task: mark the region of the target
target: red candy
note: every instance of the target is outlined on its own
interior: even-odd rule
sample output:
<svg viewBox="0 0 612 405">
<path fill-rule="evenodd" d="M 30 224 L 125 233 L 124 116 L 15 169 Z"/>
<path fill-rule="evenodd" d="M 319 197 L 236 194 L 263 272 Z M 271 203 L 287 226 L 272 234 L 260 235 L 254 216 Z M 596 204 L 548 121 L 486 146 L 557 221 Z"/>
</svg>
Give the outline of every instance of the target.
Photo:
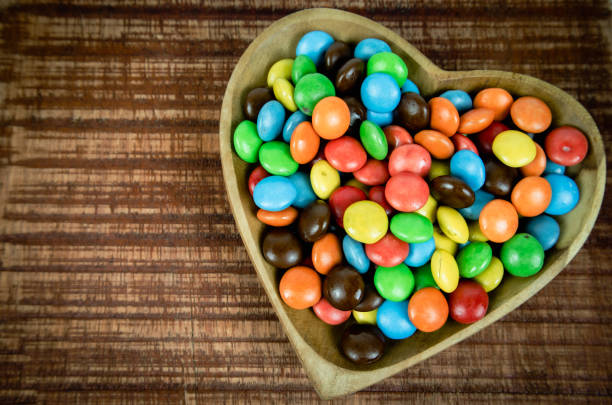
<svg viewBox="0 0 612 405">
<path fill-rule="evenodd" d="M 563 126 L 553 130 L 546 136 L 545 143 L 545 150 L 550 160 L 563 166 L 572 166 L 581 162 L 586 156 L 588 149 L 588 142 L 585 136 L 582 132 L 575 128 L 567 126 Z"/>
<path fill-rule="evenodd" d="M 492 122 L 487 128 L 480 132 L 477 136 L 478 147 L 483 154 L 492 154 L 492 144 L 495 138 L 499 133 L 509 130 L 509 127 L 499 122 Z"/>
<path fill-rule="evenodd" d="M 251 195 L 253 195 L 254 189 L 257 184 L 264 178 L 265 178 L 271 175 L 261 166 L 257 166 L 250 174 L 248 180 L 248 187 Z"/>
<path fill-rule="evenodd" d="M 413 140 L 411 136 L 407 130 L 400 126 L 396 125 L 389 125 L 384 128 L 383 131 L 385 134 L 387 140 L 389 151 L 391 151 L 400 146 L 406 144 L 412 144 Z"/>
<path fill-rule="evenodd" d="M 411 172 L 423 177 L 428 173 L 431 166 L 431 156 L 427 150 L 421 146 L 416 144 L 408 144 L 397 147 L 391 154 L 389 158 L 388 169 L 391 176 L 395 175 L 402 172 Z"/>
<path fill-rule="evenodd" d="M 385 187 L 385 198 L 392 207 L 399 211 L 408 212 L 412 212 L 417 210 L 424 206 L 427 201 L 429 194 L 429 186 L 421 177 L 413 173 L 403 172 L 391 177 L 388 181 Z"/>
<path fill-rule="evenodd" d="M 355 202 L 368 199 L 366 195 L 362 190 L 352 186 L 342 186 L 333 191 L 329 199 L 329 206 L 339 226 L 343 227 L 343 220 L 344 213 L 348 207 Z"/>
<path fill-rule="evenodd" d="M 469 150 L 479 155 L 479 153 L 476 147 L 472 141 L 467 136 L 457 133 L 450 138 L 454 145 L 456 151 L 463 150 Z"/>
<path fill-rule="evenodd" d="M 454 291 L 449 295 L 449 305 L 451 317 L 456 321 L 463 324 L 469 324 L 477 321 L 483 318 L 486 314 L 488 307 L 489 299 L 487 294 L 482 286 L 474 281 L 462 280 Z"/>
<path fill-rule="evenodd" d="M 348 320 L 351 315 L 352 311 L 343 311 L 336 308 L 331 305 L 325 298 L 321 298 L 321 300 L 312 307 L 317 317 L 327 324 L 332 325 L 339 325 Z"/>
<path fill-rule="evenodd" d="M 373 159 L 369 159 L 364 166 L 360 169 L 353 173 L 354 177 L 360 182 L 366 185 L 371 186 L 380 185 L 385 183 L 389 178 L 389 174 L 386 162 Z"/>
<path fill-rule="evenodd" d="M 385 186 L 373 186 L 369 191 L 368 196 L 370 200 L 375 202 L 382 206 L 388 216 L 392 215 L 395 211 L 388 203 L 385 197 Z"/>
<path fill-rule="evenodd" d="M 383 267 L 393 267 L 403 262 L 409 254 L 409 244 L 400 240 L 391 233 L 387 233 L 384 237 L 374 244 L 365 244 L 365 253 L 372 262 Z"/>
<path fill-rule="evenodd" d="M 329 162 L 331 166 L 341 172 L 353 172 L 360 169 L 366 164 L 367 158 L 367 154 L 359 141 L 349 136 L 343 136 L 339 138 L 328 142 L 324 149 L 325 158 Z"/>
</svg>

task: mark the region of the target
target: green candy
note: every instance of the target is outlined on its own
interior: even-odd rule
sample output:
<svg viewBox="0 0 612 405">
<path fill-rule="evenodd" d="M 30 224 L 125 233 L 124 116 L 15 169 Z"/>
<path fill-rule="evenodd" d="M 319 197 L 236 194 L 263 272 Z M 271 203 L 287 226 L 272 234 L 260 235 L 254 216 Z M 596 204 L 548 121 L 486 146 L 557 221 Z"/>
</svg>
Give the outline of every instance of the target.
<svg viewBox="0 0 612 405">
<path fill-rule="evenodd" d="M 308 74 L 317 72 L 316 66 L 310 58 L 306 55 L 298 55 L 295 59 L 293 63 L 291 74 L 292 79 L 294 84 L 297 84 L 302 77 Z"/>
<path fill-rule="evenodd" d="M 410 295 L 413 290 L 415 282 L 414 276 L 409 268 L 405 264 L 401 263 L 393 267 L 387 267 L 377 266 L 374 278 L 374 284 L 379 294 L 385 299 L 396 302 L 406 300 Z"/>
<path fill-rule="evenodd" d="M 512 275 L 520 277 L 529 277 L 539 272 L 543 266 L 544 262 L 544 251 L 542 246 L 534 236 L 526 233 L 519 233 L 514 236 L 503 244 L 501 251 L 500 258 L 505 269 Z"/>
<path fill-rule="evenodd" d="M 407 79 L 408 75 L 408 69 L 404 61 L 397 55 L 391 52 L 381 52 L 374 55 L 368 60 L 367 67 L 367 74 L 369 75 L 375 73 L 384 73 L 388 74 L 394 78 L 400 88 L 401 88 Z"/>
<path fill-rule="evenodd" d="M 402 241 L 409 243 L 421 243 L 430 240 L 433 236 L 433 225 L 429 219 L 417 213 L 398 213 L 390 220 L 390 230 L 392 234 Z"/>
<path fill-rule="evenodd" d="M 311 73 L 302 77 L 296 84 L 294 92 L 294 100 L 299 109 L 306 115 L 311 116 L 315 106 L 321 99 L 331 96 L 335 96 L 335 88 L 331 81 L 325 76 L 319 73 Z"/>
<path fill-rule="evenodd" d="M 360 139 L 366 151 L 375 159 L 382 160 L 387 156 L 388 150 L 388 144 L 383 130 L 376 124 L 370 121 L 366 120 L 362 122 L 360 129 Z"/>
<path fill-rule="evenodd" d="M 438 289 L 439 288 L 434 279 L 431 271 L 431 267 L 430 263 L 428 263 L 419 267 L 414 270 L 415 284 L 415 291 L 428 287 L 432 287 Z"/>
<path fill-rule="evenodd" d="M 284 142 L 278 141 L 264 143 L 259 150 L 259 160 L 263 168 L 269 173 L 273 175 L 288 176 L 292 175 L 297 171 L 299 164 L 291 157 L 289 145 Z"/>
<path fill-rule="evenodd" d="M 490 264 L 492 257 L 492 248 L 485 242 L 473 242 L 461 249 L 457 257 L 457 262 L 459 270 L 460 276 L 466 278 L 472 278 L 483 272 Z"/>
<path fill-rule="evenodd" d="M 257 127 L 255 123 L 248 120 L 243 120 L 236 128 L 233 135 L 233 143 L 236 152 L 241 159 L 249 163 L 256 163 L 258 160 L 258 152 L 263 142 L 257 132 Z"/>
</svg>

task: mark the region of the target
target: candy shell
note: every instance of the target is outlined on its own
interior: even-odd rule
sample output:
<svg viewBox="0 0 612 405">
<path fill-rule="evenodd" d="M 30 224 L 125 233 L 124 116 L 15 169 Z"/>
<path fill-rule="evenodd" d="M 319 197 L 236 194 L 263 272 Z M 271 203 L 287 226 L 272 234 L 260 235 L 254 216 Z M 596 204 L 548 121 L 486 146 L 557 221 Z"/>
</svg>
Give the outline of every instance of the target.
<svg viewBox="0 0 612 405">
<path fill-rule="evenodd" d="M 453 155 L 450 162 L 450 169 L 451 175 L 464 181 L 474 191 L 478 190 L 485 184 L 485 166 L 481 158 L 474 152 L 467 150 L 460 150 Z"/>
<path fill-rule="evenodd" d="M 349 136 L 343 136 L 328 142 L 324 149 L 325 157 L 332 167 L 341 172 L 354 172 L 362 168 L 367 163 L 367 156 L 366 152 L 359 141 Z"/>
<path fill-rule="evenodd" d="M 286 271 L 280 280 L 279 289 L 282 300 L 290 307 L 296 309 L 306 309 L 316 304 L 321 299 L 321 281 L 319 276 L 313 269 L 303 266 L 296 266 Z"/>
<path fill-rule="evenodd" d="M 288 178 L 296 189 L 297 193 L 296 197 L 292 205 L 298 208 L 305 208 L 317 199 L 317 198 L 312 189 L 309 176 L 302 172 L 297 172 L 288 177 Z"/>
<path fill-rule="evenodd" d="M 386 42 L 376 38 L 367 38 L 360 41 L 356 46 L 354 52 L 354 57 L 367 61 L 371 57 L 376 54 L 382 52 L 391 52 L 391 48 L 389 46 Z"/>
<path fill-rule="evenodd" d="M 304 121 L 297 126 L 293 132 L 290 142 L 290 150 L 291 156 L 297 163 L 302 164 L 310 163 L 318 153 L 320 142 L 320 138 L 314 130 L 310 122 Z"/>
<path fill-rule="evenodd" d="M 409 79 L 407 79 L 401 88 L 401 92 L 403 93 L 408 92 L 412 92 L 417 94 L 421 94 L 420 93 L 418 86 L 413 82 Z"/>
<path fill-rule="evenodd" d="M 393 216 L 390 222 L 390 230 L 396 237 L 405 242 L 410 243 L 419 243 L 426 242 L 433 237 L 433 225 L 429 219 L 419 214 L 412 212 L 408 213 L 399 213 Z"/>
<path fill-rule="evenodd" d="M 298 211 L 294 207 L 289 207 L 285 209 L 280 211 L 270 211 L 259 209 L 257 213 L 257 218 L 264 224 L 276 227 L 280 227 L 287 226 L 294 222 L 298 215 Z"/>
<path fill-rule="evenodd" d="M 269 211 L 281 211 L 289 207 L 294 201 L 297 195 L 297 191 L 291 181 L 285 177 L 281 176 L 270 176 L 261 180 L 254 188 L 253 199 L 256 205 L 260 208 Z"/>
<path fill-rule="evenodd" d="M 367 120 L 362 122 L 360 129 L 360 139 L 363 146 L 370 156 L 371 156 L 375 159 L 380 160 L 384 159 L 387 155 L 388 151 L 388 144 L 384 133 L 379 126 Z"/>
<path fill-rule="evenodd" d="M 354 310 L 352 312 L 353 317 L 357 323 L 361 324 L 365 324 L 376 325 L 377 309 L 374 310 L 366 312 L 361 312 Z"/>
<path fill-rule="evenodd" d="M 433 236 L 428 240 L 420 243 L 409 243 L 409 253 L 404 262 L 407 266 L 413 267 L 417 267 L 421 266 L 425 264 L 430 260 L 432 255 L 435 250 L 435 241 Z"/>
<path fill-rule="evenodd" d="M 419 330 L 423 332 L 432 332 L 441 328 L 446 322 L 449 312 L 448 304 L 445 297 L 438 289 L 430 287 L 426 287 L 414 293 L 409 302 L 408 309 L 409 318 L 414 326 Z"/>
<path fill-rule="evenodd" d="M 395 237 L 392 233 L 388 233 L 381 239 L 374 243 L 365 245 L 365 251 L 368 257 L 374 264 L 385 267 L 392 267 L 398 265 L 404 261 L 408 255 L 409 249 L 409 244 Z"/>
<path fill-rule="evenodd" d="M 308 120 L 308 116 L 298 110 L 291 114 L 287 119 L 283 127 L 282 134 L 283 139 L 286 143 L 290 143 L 291 137 L 296 127 L 301 123 Z"/>
<path fill-rule="evenodd" d="M 510 93 L 504 89 L 500 88 L 486 88 L 477 93 L 473 102 L 475 108 L 487 108 L 495 112 L 494 119 L 496 121 L 501 121 L 505 119 L 509 112 L 512 104 L 514 100 Z"/>
<path fill-rule="evenodd" d="M 544 212 L 550 215 L 564 215 L 573 210 L 579 201 L 580 195 L 579 189 L 574 180 L 564 175 L 554 174 L 548 174 L 543 178 L 550 184 L 552 191 L 552 195 L 550 203 Z"/>
<path fill-rule="evenodd" d="M 572 166 L 582 162 L 586 155 L 588 150 L 588 140 L 582 132 L 575 128 L 567 126 L 562 126 L 551 131 L 546 137 L 545 142 L 546 154 L 552 162 L 565 166 Z"/>
<path fill-rule="evenodd" d="M 334 190 L 340 186 L 340 177 L 338 171 L 331 166 L 326 160 L 320 160 L 313 165 L 310 174 L 310 178 L 313 191 L 320 199 L 328 199 Z"/>
<path fill-rule="evenodd" d="M 542 214 L 527 221 L 525 228 L 526 232 L 534 236 L 542 246 L 545 251 L 550 249 L 557 243 L 560 233 L 560 227 L 555 219 L 547 215 Z"/>
<path fill-rule="evenodd" d="M 400 101 L 401 93 L 399 86 L 393 77 L 385 73 L 374 73 L 367 76 L 362 84 L 360 93 L 363 104 L 368 109 L 379 113 L 383 113 L 393 111 L 398 105 Z"/>
<path fill-rule="evenodd" d="M 486 108 L 475 108 L 464 113 L 460 118 L 460 124 L 458 130 L 459 133 L 464 134 L 473 134 L 482 131 L 490 125 L 493 121 L 495 116 L 495 112 Z"/>
<path fill-rule="evenodd" d="M 343 219 L 345 231 L 350 237 L 357 241 L 368 244 L 375 243 L 384 237 L 388 230 L 388 218 L 383 208 L 377 203 L 370 201 L 359 201 L 350 205 L 345 211 Z"/>
<path fill-rule="evenodd" d="M 460 276 L 466 278 L 472 278 L 483 272 L 490 264 L 492 257 L 492 248 L 485 242 L 473 242 L 460 250 L 456 258 L 459 270 Z"/>
<path fill-rule="evenodd" d="M 349 264 L 355 268 L 359 272 L 363 274 L 367 272 L 370 266 L 370 261 L 366 254 L 364 249 L 363 244 L 353 239 L 349 235 L 345 235 L 343 239 L 342 245 L 344 256 Z"/>
<path fill-rule="evenodd" d="M 496 136 L 493 142 L 492 147 L 493 152 L 498 159 L 503 163 L 508 166 L 516 168 L 524 166 L 530 163 L 535 159 L 537 151 L 534 141 L 527 135 L 519 131 L 509 130 L 501 133 Z"/>
<path fill-rule="evenodd" d="M 402 87 L 407 79 L 408 73 L 408 69 L 404 61 L 396 54 L 389 51 L 387 52 L 379 52 L 371 56 L 367 64 L 367 74 L 370 75 L 376 73 L 385 73 L 391 76 L 396 82 L 399 87 Z"/>
<path fill-rule="evenodd" d="M 550 185 L 546 179 L 536 176 L 530 176 L 522 179 L 516 184 L 511 194 L 511 200 L 518 213 L 522 216 L 529 217 L 533 217 L 541 214 L 546 210 L 550 203 L 552 198 L 552 190 Z"/>
<path fill-rule="evenodd" d="M 317 72 L 316 66 L 309 56 L 305 55 L 298 55 L 295 59 L 292 66 L 291 77 L 294 84 L 297 84 L 301 78 L 308 74 Z"/>
<path fill-rule="evenodd" d="M 255 123 L 248 120 L 244 120 L 234 129 L 233 142 L 234 148 L 238 156 L 247 163 L 256 163 L 258 160 L 258 153 L 260 148 L 263 143 L 257 132 L 257 127 Z"/>
<path fill-rule="evenodd" d="M 520 277 L 529 277 L 539 272 L 543 266 L 544 262 L 544 250 L 542 246 L 535 237 L 527 233 L 519 233 L 503 244 L 500 254 L 500 258 L 505 269 L 511 274 Z"/>
<path fill-rule="evenodd" d="M 277 79 L 290 79 L 293 65 L 293 59 L 286 58 L 288 59 L 282 59 L 274 63 L 270 68 L 268 72 L 267 79 L 267 86 L 272 88 Z"/>
<path fill-rule="evenodd" d="M 499 199 L 494 199 L 485 205 L 480 213 L 479 220 L 480 228 L 483 234 L 491 241 L 497 243 L 503 243 L 512 237 L 516 232 L 518 228 L 518 215 L 516 210 L 510 202 Z"/>
<path fill-rule="evenodd" d="M 552 121 L 552 114 L 549 107 L 544 102 L 538 98 L 529 96 L 524 96 L 515 100 L 510 109 L 510 114 L 515 125 L 523 131 L 536 134 L 545 131 L 550 125 Z"/>
<path fill-rule="evenodd" d="M 366 163 L 362 168 L 358 170 L 353 173 L 354 177 L 360 182 L 368 186 L 374 186 L 378 185 L 385 184 L 389 178 L 389 174 L 386 162 L 374 159 L 368 159 Z"/>
<path fill-rule="evenodd" d="M 440 95 L 440 97 L 448 99 L 455 107 L 459 113 L 463 113 L 471 109 L 472 109 L 472 100 L 468 93 L 462 90 L 447 90 Z"/>
<path fill-rule="evenodd" d="M 335 96 L 335 88 L 331 81 L 325 76 L 319 73 L 311 73 L 302 77 L 296 85 L 294 91 L 294 100 L 298 108 L 307 116 L 311 116 L 316 105 L 319 101 L 326 97 Z"/>
<path fill-rule="evenodd" d="M 464 243 L 468 241 L 469 231 L 467 224 L 465 220 L 458 211 L 450 207 L 442 206 L 437 209 L 437 220 L 441 230 L 450 239 L 457 243 Z"/>
<path fill-rule="evenodd" d="M 473 278 L 473 280 L 482 286 L 487 293 L 495 289 L 501 282 L 503 278 L 504 274 L 504 270 L 503 265 L 500 259 L 496 257 L 492 257 L 489 266 L 482 272 Z"/>
<path fill-rule="evenodd" d="M 280 141 L 271 141 L 263 144 L 259 150 L 259 160 L 262 167 L 268 172 L 273 175 L 288 176 L 294 174 L 300 165 L 292 158 L 289 145 Z"/>
<path fill-rule="evenodd" d="M 350 310 L 346 311 L 341 310 L 336 308 L 329 303 L 329 301 L 322 297 L 319 302 L 313 306 L 313 310 L 316 316 L 325 323 L 331 325 L 339 325 L 347 321 L 350 317 L 352 312 Z"/>
<path fill-rule="evenodd" d="M 338 237 L 332 233 L 327 233 L 326 235 L 314 242 L 311 255 L 314 269 L 321 274 L 326 274 L 333 268 L 342 263 L 342 253 Z"/>
<path fill-rule="evenodd" d="M 430 114 L 430 127 L 435 130 L 437 130 L 449 137 L 455 134 L 459 126 L 459 114 L 456 107 L 454 106 L 452 102 L 445 98 L 441 97 L 434 97 L 429 100 Z"/>
<path fill-rule="evenodd" d="M 429 188 L 426 182 L 419 176 L 415 174 L 407 172 L 402 172 L 390 178 L 385 187 L 385 197 L 389 204 L 398 211 L 409 212 L 415 211 L 424 206 L 429 196 Z"/>
<path fill-rule="evenodd" d="M 468 280 L 462 280 L 455 291 L 450 295 L 448 300 L 450 316 L 457 322 L 464 324 L 471 324 L 481 319 L 485 316 L 488 309 L 489 299 L 487 294 L 483 288 L 476 282 Z"/>
<path fill-rule="evenodd" d="M 437 249 L 432 255 L 431 264 L 431 269 L 433 277 L 436 283 L 440 288 L 442 290 L 447 293 L 451 293 L 456 289 L 459 282 L 459 273 L 458 266 L 452 254 L 444 250 Z"/>
<path fill-rule="evenodd" d="M 429 172 L 432 161 L 431 156 L 427 150 L 420 145 L 412 144 L 407 144 L 395 148 L 391 153 L 389 157 L 388 169 L 391 176 L 395 175 L 402 172 L 411 172 L 423 177 Z"/>
<path fill-rule="evenodd" d="M 312 31 L 305 34 L 299 41 L 296 48 L 296 56 L 303 55 L 307 55 L 312 60 L 315 65 L 319 65 L 326 51 L 334 42 L 334 38 L 326 32 L 322 31 Z"/>
<path fill-rule="evenodd" d="M 339 138 L 348 130 L 350 123 L 350 113 L 349 108 L 345 101 L 338 97 L 331 96 L 322 99 L 316 104 L 312 116 L 312 124 L 314 129 L 319 136 L 324 139 L 330 140 Z"/>
<path fill-rule="evenodd" d="M 454 145 L 450 139 L 439 131 L 431 130 L 423 130 L 414 135 L 414 142 L 422 146 L 436 159 L 449 159 L 453 154 L 455 149 Z"/>
</svg>

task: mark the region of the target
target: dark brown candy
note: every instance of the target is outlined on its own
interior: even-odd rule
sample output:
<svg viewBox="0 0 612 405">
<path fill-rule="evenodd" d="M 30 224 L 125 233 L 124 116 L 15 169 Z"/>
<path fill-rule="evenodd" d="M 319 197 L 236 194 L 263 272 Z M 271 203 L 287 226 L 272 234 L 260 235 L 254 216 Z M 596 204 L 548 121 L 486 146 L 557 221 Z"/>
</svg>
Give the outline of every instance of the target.
<svg viewBox="0 0 612 405">
<path fill-rule="evenodd" d="M 354 134 L 358 133 L 360 126 L 363 121 L 367 119 L 367 111 L 364 105 L 355 97 L 346 97 L 342 99 L 346 102 L 350 112 L 350 123 L 348 131 L 347 129 L 347 134 Z"/>
<path fill-rule="evenodd" d="M 353 324 L 346 328 L 341 338 L 340 347 L 343 354 L 354 363 L 359 364 L 369 364 L 375 362 L 381 358 L 384 353 L 385 347 L 385 339 L 379 329 L 373 325 L 357 324 Z"/>
<path fill-rule="evenodd" d="M 336 75 L 334 84 L 338 93 L 347 93 L 356 88 L 364 77 L 365 71 L 365 64 L 363 60 L 356 58 L 354 58 L 349 60 L 341 66 Z"/>
<path fill-rule="evenodd" d="M 369 312 L 374 310 L 378 308 L 385 300 L 380 296 L 375 288 L 369 284 L 366 284 L 365 294 L 363 300 L 353 309 L 359 312 Z"/>
<path fill-rule="evenodd" d="M 322 69 L 324 74 L 331 75 L 334 77 L 338 69 L 348 60 L 353 56 L 353 52 L 350 46 L 345 43 L 341 41 L 336 41 L 326 51 L 324 56 Z"/>
<path fill-rule="evenodd" d="M 303 259 L 303 248 L 302 243 L 293 232 L 286 228 L 276 228 L 269 231 L 264 238 L 262 249 L 264 257 L 269 263 L 279 268 L 288 268 L 298 265 Z"/>
<path fill-rule="evenodd" d="M 425 128 L 429 125 L 430 115 L 430 110 L 427 102 L 419 94 L 411 92 L 407 92 L 402 94 L 399 105 L 396 109 L 396 121 L 411 133 L 415 133 Z"/>
<path fill-rule="evenodd" d="M 430 190 L 433 197 L 435 199 L 442 205 L 446 205 L 456 209 L 466 208 L 472 205 L 475 200 L 475 194 L 469 186 L 461 179 L 448 175 L 444 175 L 433 179 L 430 184 Z"/>
<path fill-rule="evenodd" d="M 268 88 L 254 88 L 248 93 L 245 101 L 243 105 L 243 111 L 245 115 L 246 119 L 256 122 L 260 110 L 266 102 L 274 99 L 274 95 L 272 89 Z"/>
<path fill-rule="evenodd" d="M 336 308 L 345 311 L 354 309 L 362 300 L 365 294 L 365 283 L 360 273 L 352 267 L 345 265 L 341 265 L 334 268 L 328 273 L 323 285 L 323 292 L 324 296 L 331 305 Z"/>
<path fill-rule="evenodd" d="M 305 207 L 300 214 L 298 222 L 298 234 L 301 239 L 307 242 L 314 242 L 321 238 L 327 231 L 330 223 L 331 212 L 328 205 L 324 201 L 318 200 Z"/>
<path fill-rule="evenodd" d="M 485 161 L 485 170 L 486 176 L 483 188 L 486 191 L 496 196 L 506 196 L 512 191 L 515 180 L 518 174 L 517 169 L 507 166 L 494 158 L 490 158 Z"/>
</svg>

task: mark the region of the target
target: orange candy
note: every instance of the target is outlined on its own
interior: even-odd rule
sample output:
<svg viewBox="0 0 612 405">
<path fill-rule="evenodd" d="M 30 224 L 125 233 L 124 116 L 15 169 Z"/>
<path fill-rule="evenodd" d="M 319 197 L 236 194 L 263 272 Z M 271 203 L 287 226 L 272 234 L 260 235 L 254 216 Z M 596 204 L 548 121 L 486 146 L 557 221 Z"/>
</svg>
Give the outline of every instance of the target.
<svg viewBox="0 0 612 405">
<path fill-rule="evenodd" d="M 546 155 L 544 150 L 539 144 L 535 143 L 536 149 L 536 156 L 532 162 L 520 168 L 521 173 L 526 177 L 529 176 L 540 176 L 544 171 L 546 167 Z"/>
<path fill-rule="evenodd" d="M 298 211 L 293 207 L 289 207 L 280 211 L 270 211 L 259 209 L 257 213 L 257 218 L 264 224 L 276 227 L 280 227 L 287 226 L 294 222 L 298 215 Z"/>
<path fill-rule="evenodd" d="M 541 177 L 534 176 L 530 176 L 522 179 L 516 184 L 511 194 L 511 201 L 519 214 L 526 217 L 533 217 L 542 214 L 547 208 L 550 203 L 552 196 L 552 189 L 547 180 Z"/>
<path fill-rule="evenodd" d="M 441 97 L 434 97 L 429 101 L 430 113 L 430 127 L 441 132 L 445 135 L 450 137 L 456 133 L 459 126 L 459 114 L 455 106 L 448 99 Z"/>
<path fill-rule="evenodd" d="M 317 303 L 321 297 L 321 281 L 319 275 L 311 268 L 304 266 L 298 266 L 288 269 L 280 280 L 279 289 L 282 300 L 290 307 L 296 309 L 305 309 L 310 307 Z"/>
<path fill-rule="evenodd" d="M 475 108 L 464 113 L 460 118 L 460 124 L 458 130 L 459 133 L 464 134 L 471 134 L 480 132 L 487 128 L 494 120 L 495 112 L 487 108 Z"/>
<path fill-rule="evenodd" d="M 418 330 L 425 332 L 432 332 L 441 328 L 445 323 L 448 317 L 449 309 L 446 299 L 442 293 L 437 289 L 433 287 L 427 287 L 421 289 L 414 293 L 409 302 L 408 307 L 408 311 L 409 319 Z"/>
<path fill-rule="evenodd" d="M 550 125 L 552 121 L 552 114 L 550 108 L 541 100 L 535 97 L 526 96 L 518 98 L 512 105 L 510 111 L 512 119 L 516 126 L 526 132 L 533 133 L 540 133 L 546 130 Z"/>
<path fill-rule="evenodd" d="M 494 121 L 501 121 L 505 119 L 509 112 L 514 99 L 507 90 L 500 88 L 488 88 L 480 91 L 475 97 L 473 102 L 474 108 L 486 108 L 494 111 Z"/>
<path fill-rule="evenodd" d="M 330 140 L 338 138 L 345 134 L 349 127 L 350 123 L 350 111 L 348 106 L 345 101 L 338 97 L 331 96 L 321 99 L 315 106 L 312 116 L 312 125 L 317 134 L 324 139 Z"/>
<path fill-rule="evenodd" d="M 342 250 L 337 236 L 332 233 L 328 233 L 314 243 L 312 249 L 312 261 L 315 268 L 320 274 L 326 274 L 334 267 L 342 262 Z"/>
<path fill-rule="evenodd" d="M 450 139 L 441 132 L 434 130 L 423 130 L 414 135 L 414 142 L 424 147 L 431 155 L 437 159 L 447 159 L 451 157 L 455 150 L 454 145 Z"/>
<path fill-rule="evenodd" d="M 482 210 L 479 217 L 479 224 L 481 232 L 491 241 L 497 243 L 502 243 L 510 239 L 516 232 L 518 228 L 518 215 L 514 206 L 509 201 L 498 199 L 494 199 L 485 205 Z"/>
<path fill-rule="evenodd" d="M 310 122 L 306 121 L 299 124 L 294 130 L 291 136 L 290 145 L 290 152 L 293 159 L 300 164 L 305 164 L 310 162 L 318 153 L 320 143 L 320 139 Z"/>
</svg>

